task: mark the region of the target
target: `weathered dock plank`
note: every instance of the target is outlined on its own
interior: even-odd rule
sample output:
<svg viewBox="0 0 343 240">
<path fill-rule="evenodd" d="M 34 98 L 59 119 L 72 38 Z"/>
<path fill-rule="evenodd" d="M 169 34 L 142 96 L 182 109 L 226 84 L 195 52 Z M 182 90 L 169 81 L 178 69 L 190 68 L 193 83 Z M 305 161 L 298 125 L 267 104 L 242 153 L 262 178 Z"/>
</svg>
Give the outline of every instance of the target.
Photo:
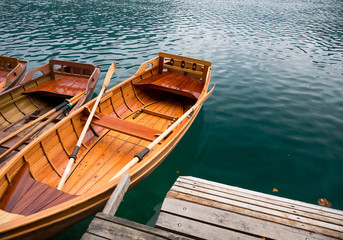
<svg viewBox="0 0 343 240">
<path fill-rule="evenodd" d="M 119 183 L 113 192 L 104 209 L 102 213 L 98 213 L 92 221 L 87 230 L 85 234 L 83 235 L 82 240 L 99 240 L 110 239 L 133 240 L 155 240 L 159 239 L 182 240 L 189 240 L 190 238 L 159 229 L 158 229 L 131 221 L 117 217 L 113 216 L 114 215 L 128 188 L 130 184 L 130 177 L 126 172 L 122 177 Z"/>
<path fill-rule="evenodd" d="M 282 239 L 343 239 L 343 212 L 338 210 L 323 207 L 243 189 L 192 177 L 179 177 L 168 193 L 161 208 L 161 212 L 156 224 L 156 228 L 177 232 L 191 237 L 205 239 L 248 239 L 259 238 Z"/>
<path fill-rule="evenodd" d="M 131 221 L 117 217 L 102 213 L 98 213 L 91 223 L 87 231 L 82 238 L 84 240 L 112 239 L 135 240 L 151 240 L 160 239 L 183 240 L 187 240 L 190 238 L 176 234 L 151 227 Z"/>
</svg>

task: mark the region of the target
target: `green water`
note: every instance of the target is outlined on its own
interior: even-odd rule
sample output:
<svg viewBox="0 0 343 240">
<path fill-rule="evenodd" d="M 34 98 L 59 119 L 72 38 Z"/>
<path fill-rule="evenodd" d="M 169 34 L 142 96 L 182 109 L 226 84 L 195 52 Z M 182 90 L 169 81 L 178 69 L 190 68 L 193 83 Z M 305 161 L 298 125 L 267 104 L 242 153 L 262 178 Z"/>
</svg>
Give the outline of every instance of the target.
<svg viewBox="0 0 343 240">
<path fill-rule="evenodd" d="M 191 0 L 95 1 L 88 0 L 72 1 L 23 0 L 9 1 L 0 0 L 0 54 L 18 57 L 29 61 L 29 70 L 39 66 L 54 58 L 93 63 L 102 67 L 101 79 L 97 87 L 99 92 L 107 69 L 114 59 L 118 67 L 111 86 L 133 75 L 141 63 L 154 57 L 159 51 L 163 51 L 212 61 L 212 83 L 216 85 L 215 93 L 206 103 L 190 130 L 163 164 L 138 186 L 127 194 L 117 213 L 121 217 L 144 223 L 150 222 L 170 187 L 179 175 L 190 175 L 227 184 L 316 204 L 318 198 L 326 197 L 335 209 L 343 209 L 343 147 L 343 2 L 339 0 L 222 0 Z M 90 218 L 57 237 L 75 239 L 82 235 L 91 219 Z M 272 188 L 277 188 L 279 192 L 273 193 Z"/>
</svg>

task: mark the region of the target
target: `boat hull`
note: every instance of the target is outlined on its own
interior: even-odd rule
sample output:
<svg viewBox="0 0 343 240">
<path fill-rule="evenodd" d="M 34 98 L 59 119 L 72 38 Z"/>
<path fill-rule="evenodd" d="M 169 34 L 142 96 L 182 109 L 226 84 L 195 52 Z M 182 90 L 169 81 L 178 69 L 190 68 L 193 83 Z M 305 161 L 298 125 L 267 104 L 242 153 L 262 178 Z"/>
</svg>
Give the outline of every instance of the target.
<svg viewBox="0 0 343 240">
<path fill-rule="evenodd" d="M 61 192 L 71 194 L 73 198 L 61 204 L 49 205 L 49 207 L 23 216 L 23 211 L 22 213 L 7 209 L 8 203 L 0 202 L 2 209 L 11 214 L 21 214 L 16 221 L 9 221 L 0 225 L 0 234 L 6 238 L 25 238 L 29 239 L 40 238 L 50 238 L 65 229 L 102 209 L 120 179 L 110 180 L 137 153 L 151 142 L 145 134 L 150 131 L 165 131 L 176 119 L 181 117 L 187 110 L 204 96 L 208 88 L 210 77 L 210 67 L 206 68 L 206 77 L 198 80 L 191 76 L 184 78 L 183 70 L 176 69 L 176 73 L 180 75 L 180 79 L 186 79 L 176 87 L 169 86 L 173 90 L 166 89 L 166 84 L 159 88 L 160 80 L 153 82 L 154 88 L 139 84 L 141 80 L 148 79 L 157 76 L 163 77 L 165 83 L 172 83 L 159 72 L 162 63 L 162 68 L 169 67 L 170 59 L 173 59 L 182 66 L 182 60 L 191 66 L 195 60 L 198 65 L 195 69 L 194 75 L 201 75 L 200 70 L 209 62 L 203 62 L 181 56 L 160 54 L 159 58 L 154 59 L 143 64 L 135 75 L 109 90 L 103 97 L 97 110 L 96 115 L 97 121 L 92 121 L 92 129 L 88 130 L 85 139 L 69 177 Z M 8 180 L 16 183 L 16 177 L 23 164 L 28 163 L 30 167 L 30 173 L 35 180 L 43 183 L 52 188 L 56 188 L 59 180 L 58 173 L 65 169 L 68 159 L 63 152 L 71 152 L 77 138 L 72 136 L 80 132 L 85 122 L 84 117 L 95 102 L 95 99 L 76 110 L 45 133 L 35 140 L 0 170 L 0 191 L 4 197 L 10 198 Z M 165 138 L 142 159 L 127 171 L 131 179 L 130 190 L 138 184 L 160 165 L 175 147 L 193 123 L 200 110 L 201 104 Z M 59 140 L 63 142 L 59 156 L 55 150 L 57 142 L 50 149 L 50 142 Z M 202 88 L 198 90 L 191 87 L 195 81 L 202 81 Z M 126 133 L 116 125 L 131 126 Z M 46 157 L 51 162 L 38 167 Z M 133 127 L 144 125 L 144 133 Z M 41 157 L 37 157 L 42 148 L 47 155 Z M 112 125 L 104 120 L 112 119 L 118 124 Z M 145 67 L 152 63 L 152 68 Z M 181 88 L 182 84 L 190 86 Z M 174 70 L 176 64 L 169 69 Z M 53 164 L 55 170 L 47 170 L 52 168 Z M 32 208 L 29 204 L 27 208 Z"/>
</svg>

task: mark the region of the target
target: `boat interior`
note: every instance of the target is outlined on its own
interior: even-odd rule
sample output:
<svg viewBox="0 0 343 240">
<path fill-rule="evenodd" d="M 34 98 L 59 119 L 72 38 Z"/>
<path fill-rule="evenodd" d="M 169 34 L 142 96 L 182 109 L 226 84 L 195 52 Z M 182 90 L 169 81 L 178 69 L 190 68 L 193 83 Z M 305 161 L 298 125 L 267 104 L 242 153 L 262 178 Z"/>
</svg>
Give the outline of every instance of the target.
<svg viewBox="0 0 343 240">
<path fill-rule="evenodd" d="M 0 96 L 0 135 L 1 139 L 14 132 L 30 122 L 38 118 L 60 104 L 66 99 L 69 99 L 85 91 L 88 87 L 90 77 L 94 74 L 96 68 L 92 65 L 56 60 L 50 60 L 49 63 L 33 70 L 27 74 L 21 85 L 9 91 L 3 92 Z M 36 126 L 40 122 L 23 131 L 15 137 L 0 146 L 0 154 L 4 152 L 16 143 Z M 32 138 L 34 138 L 60 120 L 65 116 L 61 115 L 52 121 L 52 122 L 35 134 Z M 11 158 L 14 154 L 25 147 L 29 141 L 26 141 L 23 145 L 7 157 L 7 159 Z"/>
<path fill-rule="evenodd" d="M 81 133 L 93 105 L 80 108 L 67 119 L 55 126 L 53 130 L 48 133 L 18 157 L 16 162 L 11 165 L 0 180 L 0 209 L 12 214 L 29 215 L 57 205 L 62 202 L 80 195 L 100 190 L 103 185 L 108 183 L 115 174 L 133 158 L 135 154 L 139 153 L 188 110 L 207 89 L 210 72 L 210 62 L 161 53 L 159 57 L 144 63 L 133 77 L 114 87 L 105 94 L 101 100 L 78 154 L 69 176 L 61 191 L 56 189 L 65 169 L 70 156 Z M 176 129 L 151 151 L 143 161 L 149 161 L 150 157 L 174 139 L 179 129 Z M 191 118 L 186 118 L 179 127 L 185 126 Z"/>
</svg>

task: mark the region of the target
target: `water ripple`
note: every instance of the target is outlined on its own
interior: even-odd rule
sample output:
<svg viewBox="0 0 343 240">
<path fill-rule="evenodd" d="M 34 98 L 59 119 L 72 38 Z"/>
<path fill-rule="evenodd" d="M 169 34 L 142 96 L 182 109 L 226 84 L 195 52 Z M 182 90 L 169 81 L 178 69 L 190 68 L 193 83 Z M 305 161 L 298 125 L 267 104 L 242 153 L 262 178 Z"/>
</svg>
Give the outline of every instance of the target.
<svg viewBox="0 0 343 240">
<path fill-rule="evenodd" d="M 102 67 L 101 80 L 113 60 L 117 62 L 118 68 L 111 86 L 134 74 L 140 63 L 155 56 L 157 52 L 164 51 L 191 56 L 212 61 L 212 81 L 217 84 L 215 93 L 204 106 L 205 118 L 201 138 L 196 150 L 194 165 L 189 170 L 189 174 L 270 193 L 272 187 L 279 186 L 287 197 L 313 202 L 319 197 L 326 197 L 333 202 L 335 207 L 342 209 L 343 181 L 341 170 L 343 166 L 343 81 L 343 2 L 339 0 L 258 0 L 176 0 L 108 1 L 82 0 L 78 1 L 64 0 L 48 1 L 19 0 L 15 1 L 0 1 L 0 8 L 5 10 L 0 17 L 0 54 L 18 57 L 29 61 L 29 71 L 53 58 L 94 63 Z M 102 81 L 96 86 L 99 92 Z"/>
</svg>

